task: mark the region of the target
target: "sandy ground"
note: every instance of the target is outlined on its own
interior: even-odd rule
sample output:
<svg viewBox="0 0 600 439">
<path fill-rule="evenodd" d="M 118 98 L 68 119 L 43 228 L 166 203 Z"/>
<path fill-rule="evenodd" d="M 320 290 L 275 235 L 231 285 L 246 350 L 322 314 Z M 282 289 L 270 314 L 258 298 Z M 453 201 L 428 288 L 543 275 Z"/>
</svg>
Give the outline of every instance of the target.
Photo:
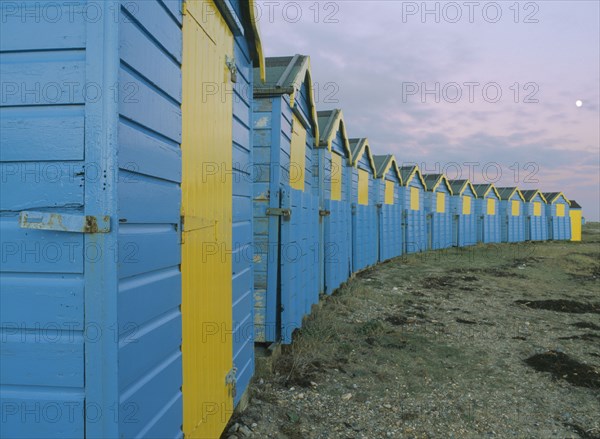
<svg viewBox="0 0 600 439">
<path fill-rule="evenodd" d="M 583 243 L 557 242 L 476 247 L 402 257 L 359 274 L 325 302 L 275 362 L 275 373 L 257 376 L 251 388 L 251 400 L 247 411 L 234 417 L 224 438 L 484 438 L 488 437 L 543 438 L 600 438 L 600 224 L 586 224 Z"/>
</svg>

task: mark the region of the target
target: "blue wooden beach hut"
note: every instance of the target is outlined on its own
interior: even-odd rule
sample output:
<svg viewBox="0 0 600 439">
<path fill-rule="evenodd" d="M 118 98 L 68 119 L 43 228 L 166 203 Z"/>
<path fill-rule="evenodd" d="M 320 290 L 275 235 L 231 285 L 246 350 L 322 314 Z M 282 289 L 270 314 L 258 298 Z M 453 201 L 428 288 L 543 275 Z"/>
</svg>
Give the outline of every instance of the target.
<svg viewBox="0 0 600 439">
<path fill-rule="evenodd" d="M 477 195 L 472 183 L 467 179 L 450 180 L 453 194 L 451 204 L 453 216 L 453 245 L 460 247 L 475 245 L 477 242 L 477 217 L 475 213 L 475 202 Z"/>
<path fill-rule="evenodd" d="M 376 168 L 377 182 L 378 229 L 379 251 L 379 261 L 381 262 L 402 255 L 403 249 L 403 229 L 402 224 L 403 220 L 402 185 L 402 180 L 400 171 L 393 155 L 375 155 L 373 158 Z"/>
<path fill-rule="evenodd" d="M 548 239 L 553 240 L 571 240 L 571 229 L 570 206 L 569 201 L 562 192 L 550 192 L 548 193 L 542 193 L 547 202 L 546 207 L 546 213 L 548 221 Z"/>
<path fill-rule="evenodd" d="M 427 187 L 427 191 L 425 195 L 425 207 L 427 215 L 428 244 L 427 248 L 432 250 L 441 249 L 452 247 L 452 213 L 450 204 L 452 193 L 452 189 L 448 180 L 444 174 L 425 174 L 423 177 Z"/>
<path fill-rule="evenodd" d="M 322 215 L 324 219 L 324 255 L 325 293 L 330 294 L 352 275 L 352 222 L 351 205 L 352 201 L 351 186 L 352 171 L 350 147 L 342 112 L 339 108 L 333 110 L 321 111 L 317 112 L 320 138 L 317 151 L 316 166 L 321 183 Z"/>
<path fill-rule="evenodd" d="M 500 204 L 500 196 L 496 188 L 493 184 L 475 184 L 473 186 L 477 195 L 475 202 L 475 212 L 477 219 L 477 241 L 484 243 L 501 243 L 501 227 Z"/>
<path fill-rule="evenodd" d="M 351 183 L 352 239 L 352 271 L 357 272 L 377 263 L 379 251 L 378 247 L 377 196 L 376 169 L 368 140 L 364 138 L 349 139 L 352 169 Z"/>
<path fill-rule="evenodd" d="M 427 250 L 427 223 L 425 207 L 425 197 L 426 185 L 418 166 L 414 165 L 409 166 L 402 166 L 400 169 L 402 184 L 400 189 L 403 206 L 403 234 L 404 254 L 419 252 Z"/>
<path fill-rule="evenodd" d="M 252 67 L 262 59 L 252 1 L 105 1 L 89 2 L 57 2 L 51 5 L 53 19 L 41 21 L 34 2 L 1 2 L 0 66 L 2 81 L 16 84 L 28 92 L 11 94 L 1 101 L 1 152 L 0 236 L 3 253 L 0 281 L 0 331 L 3 335 L 0 382 L 3 415 L 0 426 L 1 436 L 26 438 L 219 437 L 254 373 L 252 333 L 252 210 L 245 168 L 235 164 L 250 164 Z M 14 242 L 53 253 L 7 251 L 6 245 Z M 9 407 L 19 408 L 13 417 L 5 410 Z M 14 172 L 27 167 L 27 174 Z"/>
<path fill-rule="evenodd" d="M 521 191 L 516 187 L 503 187 L 497 189 L 501 199 L 500 205 L 501 221 L 501 238 L 502 242 L 521 242 L 525 241 L 525 223 L 524 204 L 525 200 Z"/>
<path fill-rule="evenodd" d="M 313 160 L 317 158 L 315 148 L 319 133 L 313 92 L 309 56 L 295 55 L 284 57 L 266 58 L 266 82 L 259 82 L 260 70 L 255 68 L 253 119 L 254 133 L 253 154 L 255 173 L 253 186 L 255 255 L 254 260 L 254 310 L 255 340 L 259 342 L 274 342 L 291 343 L 293 331 L 301 326 L 303 317 L 311 312 L 311 306 L 319 301 L 322 254 L 320 250 L 319 181 L 313 174 Z"/>
<path fill-rule="evenodd" d="M 530 241 L 544 241 L 548 239 L 548 223 L 546 215 L 546 201 L 542 193 L 538 190 L 524 190 L 522 193 L 525 200 L 525 204 L 524 208 L 525 212 L 525 240 Z"/>
</svg>

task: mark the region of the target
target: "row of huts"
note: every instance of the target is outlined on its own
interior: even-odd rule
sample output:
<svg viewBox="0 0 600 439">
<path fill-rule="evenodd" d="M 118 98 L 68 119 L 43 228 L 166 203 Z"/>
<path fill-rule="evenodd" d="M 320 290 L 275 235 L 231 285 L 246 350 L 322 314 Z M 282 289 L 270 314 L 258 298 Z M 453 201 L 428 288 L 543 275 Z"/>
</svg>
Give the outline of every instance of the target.
<svg viewBox="0 0 600 439">
<path fill-rule="evenodd" d="M 404 254 L 472 244 L 579 238 L 580 207 L 561 193 L 545 193 L 448 180 L 444 175 L 422 175 L 417 166 L 404 166 L 392 155 L 374 155 L 367 137 L 353 138 L 340 110 L 317 111 L 308 56 L 263 58 L 253 0 L 133 0 L 126 2 L 107 0 L 100 2 L 53 3 L 51 19 L 44 19 L 44 5 L 1 1 L 0 71 L 2 75 L 0 236 L 2 252 L 0 271 L 0 391 L 3 409 L 1 432 L 11 438 L 219 437 L 254 376 L 255 343 L 292 343 L 294 331 L 324 294 L 331 294 L 357 271 Z"/>
</svg>

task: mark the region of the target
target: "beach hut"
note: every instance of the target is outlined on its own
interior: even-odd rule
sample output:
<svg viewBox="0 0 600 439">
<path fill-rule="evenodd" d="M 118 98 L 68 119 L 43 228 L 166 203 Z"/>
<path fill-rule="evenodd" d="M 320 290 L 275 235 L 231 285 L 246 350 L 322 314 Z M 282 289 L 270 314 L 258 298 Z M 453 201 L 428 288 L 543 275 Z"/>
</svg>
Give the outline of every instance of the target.
<svg viewBox="0 0 600 439">
<path fill-rule="evenodd" d="M 311 76 L 309 56 L 296 55 L 284 57 L 266 58 L 266 82 L 260 82 L 260 69 L 255 67 L 253 125 L 254 129 L 253 162 L 255 173 L 253 184 L 255 253 L 254 260 L 254 321 L 256 342 L 274 342 L 291 343 L 293 330 L 301 326 L 302 318 L 311 311 L 311 306 L 319 301 L 321 268 L 320 238 L 319 189 L 318 181 L 312 174 L 318 128 Z"/>
<path fill-rule="evenodd" d="M 518 242 L 523 242 L 525 239 L 525 223 L 524 204 L 525 200 L 521 191 L 516 187 L 502 187 L 497 189 L 501 199 L 500 205 L 501 221 L 501 238 L 502 242 L 507 242 L 511 243 Z"/>
<path fill-rule="evenodd" d="M 2 2 L 1 79 L 24 87 L 1 101 L 1 156 L 0 236 L 4 259 L 0 279 L 0 326 L 4 336 L 0 358 L 3 416 L 0 429 L 5 437 L 83 438 L 158 437 L 219 437 L 233 410 L 234 398 L 239 401 L 253 372 L 253 342 L 241 332 L 252 313 L 251 258 L 232 266 L 230 253 L 234 242 L 250 248 L 252 221 L 247 183 L 222 183 L 223 174 L 232 172 L 232 152 L 250 161 L 250 112 L 251 68 L 261 59 L 252 2 L 206 2 L 102 1 L 92 5 L 56 2 L 52 20 L 40 20 L 27 2 Z M 235 88 L 238 99 L 221 99 L 221 92 Z M 223 169 L 203 169 L 204 164 L 223 164 Z M 207 97 L 206 83 L 219 90 Z M 232 203 L 247 210 L 232 212 Z"/>
<path fill-rule="evenodd" d="M 423 176 L 427 187 L 427 191 L 425 195 L 425 207 L 427 215 L 428 244 L 426 248 L 434 250 L 452 247 L 452 213 L 450 203 L 452 193 L 452 189 L 448 180 L 444 174 L 427 174 Z"/>
<path fill-rule="evenodd" d="M 454 246 L 463 247 L 477 244 L 477 217 L 475 213 L 475 201 L 477 197 L 475 190 L 472 184 L 469 180 L 450 180 L 453 195 L 451 199 L 451 205 L 453 216 L 453 242 Z"/>
<path fill-rule="evenodd" d="M 376 171 L 378 187 L 377 191 L 378 221 L 379 259 L 380 262 L 402 255 L 403 249 L 403 229 L 402 225 L 403 217 L 403 205 L 401 197 L 402 179 L 394 155 L 375 155 L 373 159 L 376 167 Z"/>
<path fill-rule="evenodd" d="M 583 225 L 582 212 L 582 208 L 580 204 L 576 201 L 571 199 L 569 211 L 571 224 L 571 241 L 581 241 L 582 223 Z"/>
<path fill-rule="evenodd" d="M 400 189 L 403 206 L 403 232 L 404 254 L 426 251 L 427 247 L 427 224 L 425 206 L 425 197 L 426 185 L 418 166 L 412 165 L 410 166 L 402 166 L 400 169 L 402 184 Z"/>
<path fill-rule="evenodd" d="M 525 240 L 530 241 L 544 241 L 548 239 L 548 228 L 546 214 L 546 201 L 542 193 L 538 190 L 524 190 L 522 193 L 525 200 L 524 211 L 525 209 Z"/>
<path fill-rule="evenodd" d="M 542 193 L 547 202 L 546 207 L 546 213 L 548 220 L 548 239 L 553 240 L 571 240 L 571 231 L 570 208 L 569 202 L 562 192 L 550 192 L 548 193 Z"/>
<path fill-rule="evenodd" d="M 319 177 L 322 181 L 322 209 L 321 214 L 324 218 L 324 253 L 325 293 L 330 294 L 334 291 L 352 275 L 352 245 L 351 180 L 352 176 L 351 153 L 343 115 L 340 109 L 317 112 L 320 137 L 316 167 L 319 171 Z"/>
<path fill-rule="evenodd" d="M 378 246 L 377 197 L 376 170 L 368 140 L 363 138 L 349 140 L 351 155 L 352 174 L 350 191 L 351 195 L 352 225 L 352 272 L 357 272 L 377 263 L 379 251 Z"/>
<path fill-rule="evenodd" d="M 477 197 L 475 201 L 475 214 L 477 218 L 477 241 L 484 243 L 501 243 L 501 237 L 500 196 L 494 184 L 475 184 L 474 187 Z"/>
</svg>

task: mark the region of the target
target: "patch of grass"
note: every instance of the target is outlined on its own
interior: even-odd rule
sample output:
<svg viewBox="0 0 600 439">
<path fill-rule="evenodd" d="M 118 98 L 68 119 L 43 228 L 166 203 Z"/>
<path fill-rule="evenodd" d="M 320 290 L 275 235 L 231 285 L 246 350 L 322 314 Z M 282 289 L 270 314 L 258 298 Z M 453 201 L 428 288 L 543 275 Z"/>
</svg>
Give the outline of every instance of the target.
<svg viewBox="0 0 600 439">
<path fill-rule="evenodd" d="M 355 332 L 360 335 L 365 336 L 372 336 L 384 333 L 384 327 L 381 320 L 374 319 L 368 321 L 361 324 L 355 328 Z"/>
</svg>

